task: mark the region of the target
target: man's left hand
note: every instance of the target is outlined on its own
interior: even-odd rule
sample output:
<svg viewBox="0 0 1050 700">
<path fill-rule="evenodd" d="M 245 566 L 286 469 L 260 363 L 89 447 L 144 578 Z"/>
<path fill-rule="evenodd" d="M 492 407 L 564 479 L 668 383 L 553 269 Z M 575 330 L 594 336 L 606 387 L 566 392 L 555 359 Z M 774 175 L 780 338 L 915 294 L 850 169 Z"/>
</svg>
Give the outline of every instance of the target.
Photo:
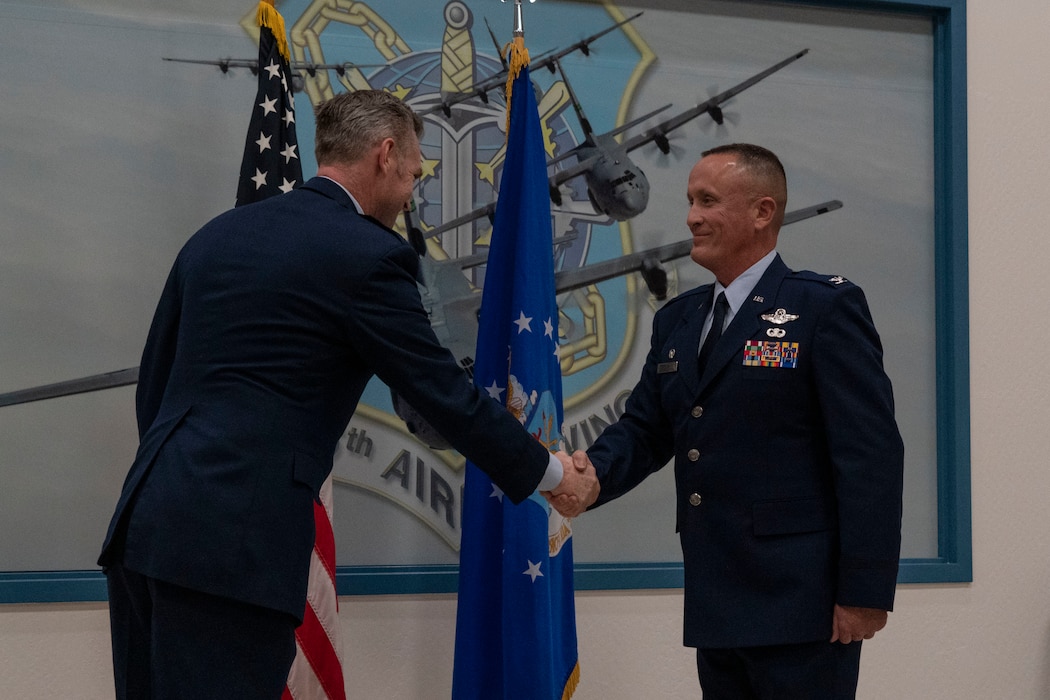
<svg viewBox="0 0 1050 700">
<path fill-rule="evenodd" d="M 833 621 L 833 632 L 830 642 L 839 642 L 845 644 L 870 639 L 888 623 L 888 613 L 884 610 L 871 608 L 848 606 L 841 606 L 836 604 L 834 608 Z"/>
</svg>

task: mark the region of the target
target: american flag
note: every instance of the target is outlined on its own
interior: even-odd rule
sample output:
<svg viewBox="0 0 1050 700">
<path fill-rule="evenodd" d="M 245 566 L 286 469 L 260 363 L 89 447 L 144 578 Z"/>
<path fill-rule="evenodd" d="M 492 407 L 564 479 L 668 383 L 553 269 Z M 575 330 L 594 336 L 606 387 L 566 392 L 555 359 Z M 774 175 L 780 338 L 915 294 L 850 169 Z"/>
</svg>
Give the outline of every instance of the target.
<svg viewBox="0 0 1050 700">
<path fill-rule="evenodd" d="M 244 205 L 287 192 L 304 182 L 295 129 L 294 102 L 290 80 L 289 55 L 283 18 L 276 10 L 271 0 L 261 0 L 256 17 L 260 28 L 259 42 L 258 89 L 246 138 L 235 205 Z M 332 511 L 332 481 L 330 476 L 324 483 L 314 507 L 315 543 L 311 559 L 304 621 L 296 631 L 297 652 L 281 700 L 346 700 L 340 654 L 338 606 L 335 583 L 335 545 L 331 521 Z"/>
<path fill-rule="evenodd" d="M 295 127 L 294 102 L 291 88 L 287 41 L 285 37 L 283 19 L 273 6 L 272 0 L 261 0 L 257 14 L 260 28 L 258 75 L 258 87 L 255 104 L 247 133 L 236 198 L 236 207 L 290 191 L 303 182 L 303 178 Z"/>
</svg>

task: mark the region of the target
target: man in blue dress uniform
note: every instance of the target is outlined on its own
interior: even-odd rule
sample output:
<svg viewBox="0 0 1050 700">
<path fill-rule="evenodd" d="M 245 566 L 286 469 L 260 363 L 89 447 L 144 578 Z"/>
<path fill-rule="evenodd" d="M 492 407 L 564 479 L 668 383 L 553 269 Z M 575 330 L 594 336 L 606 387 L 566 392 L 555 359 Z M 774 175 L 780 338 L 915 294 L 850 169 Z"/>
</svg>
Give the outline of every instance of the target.
<svg viewBox="0 0 1050 700">
<path fill-rule="evenodd" d="M 293 191 L 225 212 L 204 226 L 181 249 L 165 285 L 144 350 L 136 398 L 140 446 L 121 493 L 99 560 L 108 577 L 117 698 L 254 700 L 280 697 L 295 651 L 294 631 L 304 613 L 310 555 L 314 544 L 313 504 L 330 470 L 336 446 L 371 376 L 378 376 L 517 503 L 537 490 L 575 493 L 565 503 L 590 504 L 598 487 L 592 475 L 573 468 L 567 454 L 550 455 L 503 406 L 475 387 L 433 333 L 417 287 L 418 256 L 392 228 L 420 176 L 422 122 L 406 105 L 382 90 L 341 94 L 316 108 L 318 176 Z"/>
<path fill-rule="evenodd" d="M 713 273 L 716 280 L 669 301 L 655 316 L 648 357 L 622 417 L 573 460 L 595 464 L 602 490 L 597 505 L 616 499 L 672 460 L 675 468 L 677 525 L 684 557 L 684 644 L 697 648 L 699 677 L 705 700 L 835 700 L 855 697 L 861 644 L 885 625 L 893 603 L 900 545 L 904 448 L 895 422 L 891 384 L 883 369 L 881 344 L 861 289 L 840 276 L 791 271 L 774 250 L 788 197 L 783 166 L 773 153 L 756 145 L 732 144 L 707 151 L 691 171 L 687 191 L 693 260 Z"/>
</svg>

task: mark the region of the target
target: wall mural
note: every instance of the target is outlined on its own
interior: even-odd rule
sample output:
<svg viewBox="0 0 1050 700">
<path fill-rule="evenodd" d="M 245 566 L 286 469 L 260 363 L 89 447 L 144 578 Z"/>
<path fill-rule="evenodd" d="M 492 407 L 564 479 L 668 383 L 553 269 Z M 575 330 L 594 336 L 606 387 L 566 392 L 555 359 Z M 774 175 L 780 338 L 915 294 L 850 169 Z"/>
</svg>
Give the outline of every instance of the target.
<svg viewBox="0 0 1050 700">
<path fill-rule="evenodd" d="M 781 249 L 789 265 L 845 274 L 865 286 L 884 338 L 910 459 L 932 458 L 931 418 L 908 422 L 931 410 L 929 363 L 909 369 L 903 357 L 932 340 L 932 303 L 902 312 L 895 288 L 915 299 L 932 290 L 932 216 L 929 83 L 930 39 L 920 20 L 874 18 L 847 21 L 830 10 L 779 10 L 762 14 L 739 3 L 658 1 L 634 4 L 544 1 L 526 7 L 525 28 L 549 160 L 567 447 L 585 449 L 621 412 L 648 348 L 649 322 L 663 300 L 708 279 L 688 258 L 684 189 L 687 171 L 705 148 L 737 139 L 764 143 L 780 153 L 788 169 L 794 225 L 783 232 Z M 426 284 L 421 290 L 439 336 L 469 372 L 493 208 L 501 179 L 505 122 L 500 46 L 510 38 L 512 7 L 492 0 L 452 0 L 443 5 L 402 0 L 285 0 L 277 4 L 286 21 L 295 72 L 297 127 L 304 173 L 314 172 L 312 106 L 341 91 L 376 87 L 395 93 L 425 117 L 424 175 L 416 191 L 416 209 L 400 228 L 422 251 Z M 457 453 L 429 447 L 438 441 L 421 426 L 411 435 L 385 386 L 373 381 L 334 456 L 336 532 L 340 565 L 447 564 L 457 561 L 464 461 Z M 222 128 L 235 153 L 248 120 L 253 83 L 254 3 L 226 3 L 208 11 L 229 13 L 229 30 L 218 38 L 196 24 L 134 23 L 140 34 L 186 33 L 195 40 L 152 42 L 115 26 L 123 46 L 149 55 L 149 70 L 205 91 L 237 83 L 236 96 L 219 106 Z M 577 561 L 678 561 L 669 469 L 627 497 L 575 522 Z M 223 207 L 198 202 L 190 189 L 181 194 L 196 221 L 166 235 L 183 240 Z M 91 517 L 100 541 L 118 483 L 107 485 Z M 54 568 L 90 568 L 94 556 L 88 536 L 82 551 L 57 557 Z M 70 377 L 67 368 L 59 376 L 27 372 L 32 382 L 4 379 L 0 393 Z M 174 253 L 166 249 L 150 279 L 158 291 Z M 889 122 L 858 127 L 855 115 L 872 115 L 875 106 Z M 57 25 L 62 18 L 42 9 L 23 21 Z M 239 154 L 222 171 L 232 200 Z M 133 443 L 134 423 L 113 420 L 111 428 Z M 920 504 L 932 486 L 921 478 L 908 486 Z M 130 458 L 119 454 L 106 469 L 121 476 Z M 151 314 L 155 297 L 137 301 L 138 317 Z M 916 530 L 928 532 L 927 515 L 913 508 Z M 872 58 L 890 52 L 897 62 L 872 68 Z M 935 532 L 919 536 L 916 552 L 928 550 Z M 96 368 L 100 373 L 131 366 L 138 356 L 125 363 Z M 888 213 L 892 201 L 886 233 L 872 212 Z M 190 93 L 182 108 L 204 110 Z M 170 149 L 177 164 L 186 156 L 175 142 Z M 109 378 L 114 387 L 134 374 Z M 169 185 L 188 184 L 173 172 Z M 905 181 L 888 184 L 890 170 Z M 911 257 L 902 271 L 900 251 Z"/>
</svg>

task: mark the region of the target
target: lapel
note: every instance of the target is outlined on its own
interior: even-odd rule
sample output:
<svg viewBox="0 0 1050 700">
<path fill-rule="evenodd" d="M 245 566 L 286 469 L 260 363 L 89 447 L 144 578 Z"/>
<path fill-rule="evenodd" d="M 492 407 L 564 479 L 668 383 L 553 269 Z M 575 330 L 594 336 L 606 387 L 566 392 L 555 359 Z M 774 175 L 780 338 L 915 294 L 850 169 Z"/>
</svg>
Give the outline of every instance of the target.
<svg viewBox="0 0 1050 700">
<path fill-rule="evenodd" d="M 704 321 L 710 312 L 712 304 L 711 294 L 714 283 L 697 288 L 696 298 L 699 303 L 697 307 L 685 311 L 673 335 L 675 340 L 671 345 L 678 361 L 678 378 L 683 381 L 692 393 L 696 393 L 700 379 L 698 375 L 697 358 L 699 350 L 699 338 Z M 673 358 L 665 357 L 661 361 L 668 361 Z"/>
<path fill-rule="evenodd" d="M 704 374 L 699 380 L 698 391 L 702 391 L 728 364 L 734 361 L 742 362 L 744 343 L 754 335 L 760 326 L 760 315 L 768 310 L 774 302 L 781 283 L 790 271 L 778 254 L 771 263 L 715 346 L 706 366 Z M 695 338 L 699 338 L 699 329 L 707 312 L 701 314 Z M 710 293 L 703 307 L 710 307 Z M 695 362 L 692 375 L 696 375 Z"/>
</svg>

